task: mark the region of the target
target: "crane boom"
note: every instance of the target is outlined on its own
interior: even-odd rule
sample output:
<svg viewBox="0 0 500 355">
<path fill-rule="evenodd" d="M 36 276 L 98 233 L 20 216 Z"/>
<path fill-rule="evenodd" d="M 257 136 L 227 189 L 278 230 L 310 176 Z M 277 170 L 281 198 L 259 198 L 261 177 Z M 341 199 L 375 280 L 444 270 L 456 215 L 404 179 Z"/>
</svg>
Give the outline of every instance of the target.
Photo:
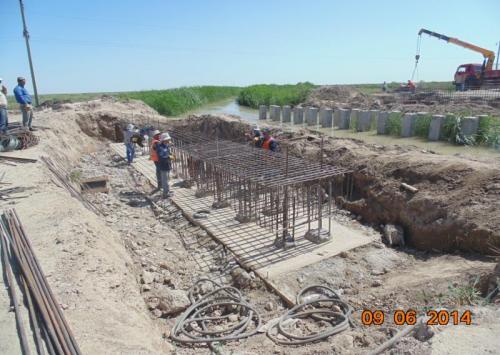
<svg viewBox="0 0 500 355">
<path fill-rule="evenodd" d="M 445 41 L 471 50 L 482 54 L 487 61 L 485 67 L 486 70 L 492 70 L 495 59 L 495 52 L 491 51 L 458 39 L 434 32 L 422 28 L 418 33 L 419 37 L 422 33 L 424 33 L 437 38 Z"/>
</svg>

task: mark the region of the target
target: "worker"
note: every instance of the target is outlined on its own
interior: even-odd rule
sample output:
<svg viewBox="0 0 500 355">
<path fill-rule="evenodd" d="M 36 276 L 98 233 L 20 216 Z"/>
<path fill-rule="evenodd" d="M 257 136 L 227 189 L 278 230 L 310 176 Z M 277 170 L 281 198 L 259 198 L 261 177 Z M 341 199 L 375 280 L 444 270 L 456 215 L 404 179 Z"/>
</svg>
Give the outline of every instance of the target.
<svg viewBox="0 0 500 355">
<path fill-rule="evenodd" d="M 173 158 L 171 150 L 171 136 L 167 133 L 162 133 L 160 136 L 159 144 L 156 145 L 156 149 L 159 161 L 159 166 L 161 179 L 161 183 L 163 192 L 163 198 L 168 198 L 172 195 L 169 189 L 169 174 L 172 166 L 172 158 Z"/>
<path fill-rule="evenodd" d="M 251 138 L 252 139 L 251 144 L 258 148 L 261 148 L 262 146 L 263 140 L 263 136 L 258 126 L 254 126 L 252 129 Z"/>
<path fill-rule="evenodd" d="M 408 80 L 407 85 L 408 88 L 411 93 L 415 93 L 416 89 L 416 85 L 415 84 L 412 80 Z"/>
<path fill-rule="evenodd" d="M 270 135 L 270 131 L 268 128 L 264 128 L 266 129 L 263 129 L 263 135 L 262 148 L 268 150 L 275 152 L 277 149 L 278 144 L 277 143 L 275 139 Z"/>
<path fill-rule="evenodd" d="M 161 177 L 159 163 L 159 159 L 158 154 L 156 149 L 158 144 L 160 143 L 160 131 L 156 129 L 152 133 L 152 141 L 150 147 L 150 158 L 153 162 L 155 165 L 156 174 L 157 182 L 157 188 L 154 190 L 158 191 L 162 188 L 161 181 Z"/>
<path fill-rule="evenodd" d="M 130 123 L 126 127 L 124 131 L 124 143 L 126 147 L 126 155 L 128 164 L 130 165 L 133 161 L 135 154 L 135 146 L 134 137 L 136 133 L 134 125 Z"/>
<path fill-rule="evenodd" d="M 7 89 L 6 87 L 2 85 L 2 79 L 0 79 L 0 134 L 4 134 L 7 132 L 8 124 L 8 118 L 7 109 L 8 105 L 7 96 Z"/>
<path fill-rule="evenodd" d="M 33 116 L 32 99 L 26 88 L 25 89 L 26 79 L 23 77 L 18 77 L 17 79 L 18 85 L 14 89 L 14 93 L 17 103 L 19 103 L 22 114 L 23 126 L 28 128 L 31 131 L 33 131 L 32 124 Z"/>
<path fill-rule="evenodd" d="M 387 92 L 387 85 L 386 81 L 384 81 L 382 86 L 382 90 L 384 93 Z"/>
</svg>

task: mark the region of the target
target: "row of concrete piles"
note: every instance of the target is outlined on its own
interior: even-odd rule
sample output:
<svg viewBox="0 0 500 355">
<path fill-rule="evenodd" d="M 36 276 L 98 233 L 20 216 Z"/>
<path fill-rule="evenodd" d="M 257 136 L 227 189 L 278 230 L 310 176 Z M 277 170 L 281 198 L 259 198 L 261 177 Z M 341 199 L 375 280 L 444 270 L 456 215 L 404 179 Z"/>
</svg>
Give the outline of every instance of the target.
<svg viewBox="0 0 500 355">
<path fill-rule="evenodd" d="M 378 134 L 383 135 L 388 133 L 388 122 L 390 117 L 401 120 L 401 126 L 400 137 L 410 137 L 415 135 L 415 128 L 419 119 L 423 119 L 430 116 L 428 112 L 408 113 L 402 113 L 399 111 L 388 111 L 332 108 L 298 107 L 270 105 L 268 108 L 265 104 L 259 107 L 259 119 L 298 125 L 319 126 L 325 128 L 350 129 L 360 132 L 376 130 Z M 445 119 L 445 115 L 432 115 L 429 130 L 428 139 L 432 141 L 436 141 L 441 139 L 443 126 Z M 478 131 L 481 118 L 488 116 L 484 115 L 476 117 L 464 117 L 461 126 L 461 133 L 466 136 L 474 136 Z"/>
</svg>

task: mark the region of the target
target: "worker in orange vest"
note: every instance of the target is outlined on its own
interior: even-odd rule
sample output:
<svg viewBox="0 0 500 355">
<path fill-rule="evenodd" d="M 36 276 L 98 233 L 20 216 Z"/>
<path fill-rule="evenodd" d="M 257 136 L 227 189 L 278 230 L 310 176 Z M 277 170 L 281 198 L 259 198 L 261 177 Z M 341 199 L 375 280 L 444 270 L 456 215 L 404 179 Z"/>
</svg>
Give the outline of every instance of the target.
<svg viewBox="0 0 500 355">
<path fill-rule="evenodd" d="M 161 188 L 161 176 L 159 164 L 159 159 L 157 151 L 157 145 L 160 141 L 160 136 L 161 132 L 159 130 L 155 130 L 153 133 L 153 137 L 152 142 L 150 148 L 150 159 L 154 162 L 156 171 L 157 183 L 157 187 L 154 191 L 159 191 Z"/>
<path fill-rule="evenodd" d="M 408 80 L 407 85 L 408 88 L 411 93 L 415 93 L 416 89 L 416 85 L 415 84 L 412 80 Z"/>
<path fill-rule="evenodd" d="M 270 135 L 270 132 L 268 128 L 264 128 L 262 134 L 263 132 L 263 137 L 262 148 L 268 150 L 275 152 L 277 150 L 278 144 L 276 140 Z"/>
</svg>

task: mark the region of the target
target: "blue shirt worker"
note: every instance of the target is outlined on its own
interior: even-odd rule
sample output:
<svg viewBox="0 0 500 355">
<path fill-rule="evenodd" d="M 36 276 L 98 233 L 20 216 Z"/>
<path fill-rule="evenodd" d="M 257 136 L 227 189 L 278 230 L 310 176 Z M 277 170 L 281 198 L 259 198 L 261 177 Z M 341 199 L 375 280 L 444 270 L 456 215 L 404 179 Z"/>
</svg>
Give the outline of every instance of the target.
<svg viewBox="0 0 500 355">
<path fill-rule="evenodd" d="M 160 137 L 160 143 L 156 145 L 156 147 L 158 158 L 158 165 L 160 172 L 162 189 L 163 191 L 163 198 L 168 198 L 172 195 L 169 189 L 169 175 L 172 167 L 172 163 L 171 140 L 171 136 L 167 133 L 163 133 Z"/>
<path fill-rule="evenodd" d="M 17 79 L 18 85 L 14 88 L 14 92 L 15 98 L 20 107 L 21 113 L 22 111 L 23 126 L 29 128 L 30 131 L 33 131 L 32 124 L 33 117 L 32 100 L 31 96 L 25 87 L 26 81 L 25 77 L 18 77 Z"/>
</svg>

